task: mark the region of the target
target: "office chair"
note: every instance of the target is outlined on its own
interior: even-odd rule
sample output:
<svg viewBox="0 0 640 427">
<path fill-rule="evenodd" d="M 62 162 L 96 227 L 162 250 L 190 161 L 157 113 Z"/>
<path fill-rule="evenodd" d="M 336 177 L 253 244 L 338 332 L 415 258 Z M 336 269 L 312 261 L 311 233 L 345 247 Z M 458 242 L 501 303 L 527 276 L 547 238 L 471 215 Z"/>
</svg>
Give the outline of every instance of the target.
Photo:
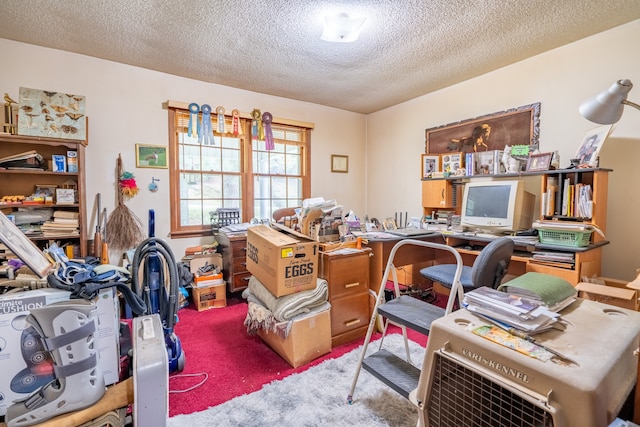
<svg viewBox="0 0 640 427">
<path fill-rule="evenodd" d="M 495 289 L 499 286 L 507 271 L 514 248 L 514 241 L 507 237 L 497 238 L 483 248 L 471 267 L 463 265 L 460 279 L 464 292 L 469 292 L 478 287 L 487 286 L 491 287 Z M 420 270 L 420 274 L 424 277 L 433 281 L 441 284 L 448 289 L 451 289 L 454 276 L 457 266 L 456 264 L 441 264 L 424 268 Z"/>
</svg>

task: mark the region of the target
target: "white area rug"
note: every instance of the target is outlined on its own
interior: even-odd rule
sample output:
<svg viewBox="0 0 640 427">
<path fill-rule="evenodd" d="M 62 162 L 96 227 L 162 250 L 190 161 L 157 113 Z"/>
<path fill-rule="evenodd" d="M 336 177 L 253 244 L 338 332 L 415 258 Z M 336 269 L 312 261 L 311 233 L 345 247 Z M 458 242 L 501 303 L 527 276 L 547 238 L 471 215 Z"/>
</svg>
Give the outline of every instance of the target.
<svg viewBox="0 0 640 427">
<path fill-rule="evenodd" d="M 289 427 L 334 426 L 367 427 L 387 426 L 398 427 L 415 427 L 418 417 L 416 408 L 405 399 L 364 370 L 361 370 L 351 404 L 346 403 L 362 348 L 360 347 L 336 359 L 330 359 L 299 374 L 294 374 L 282 380 L 272 382 L 256 392 L 238 397 L 219 405 L 197 413 L 176 416 L 169 419 L 167 425 L 171 427 L 188 426 L 195 427 L 222 426 L 263 427 L 268 426 Z M 385 338 L 383 347 L 395 354 L 405 357 L 404 344 L 401 334 L 392 334 Z M 425 349 L 409 340 L 412 362 L 421 367 Z M 379 342 L 371 342 L 366 353 L 373 353 L 379 349 Z"/>
</svg>

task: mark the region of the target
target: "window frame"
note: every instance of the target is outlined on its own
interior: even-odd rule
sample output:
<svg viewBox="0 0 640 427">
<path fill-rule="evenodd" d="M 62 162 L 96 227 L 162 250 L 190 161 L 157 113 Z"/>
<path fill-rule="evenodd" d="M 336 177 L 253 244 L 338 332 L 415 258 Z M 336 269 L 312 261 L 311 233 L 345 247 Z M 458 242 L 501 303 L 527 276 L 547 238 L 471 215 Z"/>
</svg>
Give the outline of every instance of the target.
<svg viewBox="0 0 640 427">
<path fill-rule="evenodd" d="M 204 224 L 200 226 L 185 226 L 180 224 L 180 170 L 179 165 L 180 147 L 176 122 L 177 111 L 188 113 L 188 104 L 178 106 L 173 102 L 168 102 L 164 105 L 168 111 L 168 122 L 169 142 L 168 147 L 169 159 L 170 227 L 170 238 L 184 238 L 210 236 L 212 232 L 210 224 Z M 251 115 L 247 113 L 241 113 L 242 125 L 242 135 L 240 135 L 241 167 L 241 184 L 242 222 L 248 222 L 254 215 L 254 195 L 253 180 L 254 176 L 252 167 L 253 151 L 251 136 Z M 302 200 L 309 198 L 311 193 L 311 132 L 314 124 L 284 119 L 273 118 L 273 126 L 283 126 L 297 128 L 303 133 L 304 141 L 299 144 L 303 150 L 301 170 L 302 178 Z M 230 119 L 231 115 L 225 115 L 226 119 Z"/>
</svg>

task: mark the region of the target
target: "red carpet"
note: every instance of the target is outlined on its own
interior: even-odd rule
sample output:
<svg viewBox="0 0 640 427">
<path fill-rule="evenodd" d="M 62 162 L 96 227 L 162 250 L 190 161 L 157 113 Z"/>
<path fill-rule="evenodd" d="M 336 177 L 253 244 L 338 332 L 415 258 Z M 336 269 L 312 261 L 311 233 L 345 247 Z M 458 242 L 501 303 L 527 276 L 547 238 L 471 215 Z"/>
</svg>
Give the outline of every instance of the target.
<svg viewBox="0 0 640 427">
<path fill-rule="evenodd" d="M 235 397 L 257 391 L 264 385 L 294 373 L 301 372 L 329 358 L 336 358 L 357 347 L 363 343 L 363 338 L 335 348 L 328 354 L 301 367 L 294 369 L 257 336 L 249 336 L 243 323 L 247 312 L 246 302 L 241 299 L 229 299 L 227 307 L 198 312 L 192 304 L 178 311 L 179 320 L 175 327 L 175 331 L 181 342 L 185 356 L 185 367 L 182 372 L 170 375 L 169 416 L 200 411 L 218 405 Z M 187 389 L 199 383 L 204 377 L 182 377 L 183 374 L 199 374 L 208 373 L 208 379 L 203 385 L 187 392 L 177 393 L 175 391 Z M 426 337 L 410 332 L 409 337 L 422 345 L 426 345 Z"/>
</svg>

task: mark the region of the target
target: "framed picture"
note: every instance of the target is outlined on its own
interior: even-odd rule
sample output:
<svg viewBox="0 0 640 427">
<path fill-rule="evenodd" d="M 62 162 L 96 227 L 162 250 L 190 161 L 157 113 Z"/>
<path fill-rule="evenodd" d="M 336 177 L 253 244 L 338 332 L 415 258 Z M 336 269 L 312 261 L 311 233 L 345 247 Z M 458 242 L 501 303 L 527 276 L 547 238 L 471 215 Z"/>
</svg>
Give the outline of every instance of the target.
<svg viewBox="0 0 640 427">
<path fill-rule="evenodd" d="M 25 235 L 5 214 L 0 211 L 0 240 L 23 262 L 35 273 L 41 278 L 45 277 L 53 266 L 53 264 L 37 246 L 28 238 Z"/>
<path fill-rule="evenodd" d="M 507 140 L 510 145 L 525 145 L 531 147 L 530 151 L 534 151 L 539 146 L 540 103 L 536 103 L 457 122 L 426 129 L 425 134 L 425 150 L 426 154 L 435 153 L 460 152 L 475 152 L 495 150 L 503 150 Z"/>
<path fill-rule="evenodd" d="M 446 153 L 441 155 L 442 163 L 442 169 L 445 174 L 450 173 L 448 174 L 455 175 L 465 172 L 464 167 L 464 152 L 453 152 L 451 153 Z"/>
<path fill-rule="evenodd" d="M 548 153 L 533 154 L 529 156 L 526 167 L 526 171 L 545 171 L 550 169 L 550 164 L 552 159 L 553 153 L 550 152 Z"/>
<path fill-rule="evenodd" d="M 603 125 L 589 130 L 586 133 L 576 154 L 575 159 L 580 161 L 578 163 L 579 166 L 598 167 L 598 155 L 600 150 L 612 127 L 612 125 Z"/>
<path fill-rule="evenodd" d="M 440 173 L 440 155 L 432 155 L 422 154 L 422 178 L 432 178 L 434 173 Z"/>
<path fill-rule="evenodd" d="M 167 147 L 165 146 L 161 146 L 141 144 L 136 144 L 136 167 L 143 168 L 168 168 Z"/>
<path fill-rule="evenodd" d="M 331 155 L 331 172 L 346 173 L 348 172 L 348 156 L 342 155 Z"/>
</svg>

